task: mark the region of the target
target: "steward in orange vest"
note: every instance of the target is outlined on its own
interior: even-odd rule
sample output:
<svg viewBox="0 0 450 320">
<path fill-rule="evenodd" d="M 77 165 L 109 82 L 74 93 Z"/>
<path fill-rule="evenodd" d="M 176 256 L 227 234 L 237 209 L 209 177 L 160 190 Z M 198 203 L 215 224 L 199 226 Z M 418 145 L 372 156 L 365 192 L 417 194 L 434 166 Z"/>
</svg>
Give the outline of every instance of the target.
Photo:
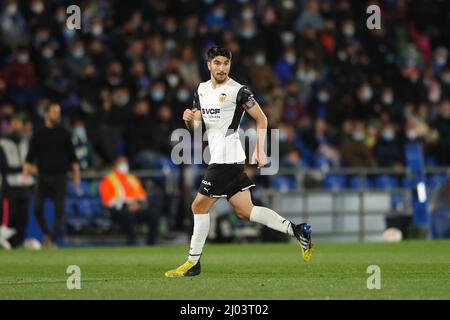
<svg viewBox="0 0 450 320">
<path fill-rule="evenodd" d="M 104 206 L 110 208 L 121 209 L 126 204 L 131 204 L 137 202 L 146 202 L 146 198 L 147 196 L 140 182 L 137 177 L 131 174 L 122 172 L 118 168 L 114 168 L 108 175 L 103 178 L 99 186 L 100 190 L 101 199 Z"/>
<path fill-rule="evenodd" d="M 129 173 L 128 164 L 126 157 L 121 156 L 116 159 L 113 170 L 101 180 L 99 187 L 100 196 L 104 206 L 110 209 L 112 219 L 120 224 L 127 237 L 127 244 L 132 245 L 137 244 L 137 237 L 135 231 L 135 225 L 142 222 L 148 225 L 148 235 L 147 244 L 155 244 L 158 232 L 159 218 L 159 213 L 150 209 L 147 203 L 147 195 L 141 183 L 137 177 Z"/>
</svg>

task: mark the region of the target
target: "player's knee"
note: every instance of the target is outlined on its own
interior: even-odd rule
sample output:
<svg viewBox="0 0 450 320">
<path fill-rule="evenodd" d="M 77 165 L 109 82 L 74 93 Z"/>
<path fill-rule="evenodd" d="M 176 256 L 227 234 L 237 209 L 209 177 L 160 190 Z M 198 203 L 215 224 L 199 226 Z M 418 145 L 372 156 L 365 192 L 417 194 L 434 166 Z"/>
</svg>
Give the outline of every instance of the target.
<svg viewBox="0 0 450 320">
<path fill-rule="evenodd" d="M 248 220 L 249 218 L 249 212 L 246 211 L 249 211 L 242 208 L 237 208 L 235 209 L 236 215 L 237 217 L 242 220 Z"/>
<path fill-rule="evenodd" d="M 191 206 L 192 212 L 195 214 L 205 213 L 203 211 L 204 209 L 200 202 L 194 201 Z"/>
</svg>

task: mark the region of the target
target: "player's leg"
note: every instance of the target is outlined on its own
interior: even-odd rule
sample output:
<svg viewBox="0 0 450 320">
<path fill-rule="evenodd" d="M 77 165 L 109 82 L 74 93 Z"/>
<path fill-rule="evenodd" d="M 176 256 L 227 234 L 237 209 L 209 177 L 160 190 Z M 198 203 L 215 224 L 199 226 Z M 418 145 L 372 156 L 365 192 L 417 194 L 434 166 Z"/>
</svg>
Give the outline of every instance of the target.
<svg viewBox="0 0 450 320">
<path fill-rule="evenodd" d="M 210 221 L 209 212 L 210 209 L 217 200 L 217 198 L 209 197 L 198 193 L 191 206 L 194 217 L 194 222 L 193 233 L 191 239 L 188 261 L 176 269 L 167 271 L 165 274 L 166 277 L 172 277 L 194 276 L 200 274 L 200 264 L 199 260 L 201 256 L 204 245 L 209 232 Z"/>
<path fill-rule="evenodd" d="M 248 219 L 248 220 L 260 223 L 270 228 L 296 237 L 300 244 L 302 249 L 302 253 L 305 261 L 309 261 L 311 254 L 311 233 L 310 226 L 304 223 L 302 224 L 296 225 L 287 220 L 271 209 L 269 208 L 258 206 L 254 206 L 251 199 L 251 195 L 249 190 L 245 190 L 236 193 L 229 198 L 229 203 L 234 209 L 237 215 L 241 219 Z"/>
<path fill-rule="evenodd" d="M 264 207 L 254 206 L 251 199 L 251 195 L 249 190 L 243 190 L 245 191 L 238 192 L 229 199 L 229 202 L 235 211 L 237 216 L 241 219 L 248 220 L 260 223 L 272 229 L 294 236 L 292 229 L 290 221 L 282 217 L 272 210 Z"/>
<path fill-rule="evenodd" d="M 209 210 L 214 204 L 217 200 L 217 198 L 209 197 L 198 193 L 191 206 L 193 214 L 194 222 L 193 233 L 191 238 L 191 242 L 188 260 L 193 263 L 197 263 L 200 258 L 205 242 L 209 232 L 210 223 L 210 219 Z"/>
</svg>

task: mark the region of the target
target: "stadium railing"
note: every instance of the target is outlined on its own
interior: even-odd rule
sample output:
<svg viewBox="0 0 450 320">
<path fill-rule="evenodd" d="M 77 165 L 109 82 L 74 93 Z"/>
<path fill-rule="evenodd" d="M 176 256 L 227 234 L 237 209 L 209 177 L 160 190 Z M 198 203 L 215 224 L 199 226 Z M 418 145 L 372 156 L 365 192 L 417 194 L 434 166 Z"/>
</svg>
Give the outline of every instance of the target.
<svg viewBox="0 0 450 320">
<path fill-rule="evenodd" d="M 264 188 L 258 183 L 254 195 L 285 217 L 295 222 L 306 221 L 315 225 L 315 238 L 334 241 L 364 241 L 381 240 L 382 232 L 391 225 L 397 223 L 407 236 L 407 228 L 412 216 L 411 189 L 409 182 L 410 172 L 406 169 L 401 170 L 385 168 L 341 168 L 326 170 L 303 168 L 281 168 L 275 176 L 258 177 L 258 170 L 254 170 L 253 179 L 267 179 L 269 187 Z M 82 173 L 82 180 L 86 182 L 85 193 L 81 196 L 68 192 L 67 210 L 68 222 L 81 228 L 89 224 L 94 227 L 109 228 L 108 216 L 99 204 L 98 183 L 106 172 L 88 171 Z M 180 195 L 180 177 L 184 180 L 188 204 L 191 200 L 188 195 L 194 196 L 198 187 L 195 182 L 202 176 L 202 168 L 197 166 L 186 166 L 180 176 L 180 171 L 145 170 L 132 172 L 142 179 L 145 188 L 150 192 L 156 187 L 161 188 L 166 199 L 178 199 Z M 450 175 L 450 167 L 434 167 L 426 169 L 426 183 L 429 193 Z M 168 219 L 174 218 L 177 213 L 171 212 Z M 171 210 L 177 211 L 174 205 Z M 74 203 L 79 207 L 76 211 Z M 187 213 L 183 219 L 188 219 Z"/>
</svg>

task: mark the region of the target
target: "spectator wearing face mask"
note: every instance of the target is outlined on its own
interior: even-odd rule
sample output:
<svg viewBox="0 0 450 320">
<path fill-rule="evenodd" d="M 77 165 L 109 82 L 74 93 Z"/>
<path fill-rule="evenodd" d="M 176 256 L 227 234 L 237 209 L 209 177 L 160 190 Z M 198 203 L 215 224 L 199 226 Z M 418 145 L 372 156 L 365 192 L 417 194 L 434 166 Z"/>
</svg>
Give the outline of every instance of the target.
<svg viewBox="0 0 450 320">
<path fill-rule="evenodd" d="M 192 91 L 189 90 L 186 85 L 181 85 L 176 89 L 175 94 L 170 101 L 171 111 L 173 114 L 177 114 L 182 113 L 184 109 L 192 103 Z M 182 127 L 184 125 L 184 121 L 179 117 L 174 117 L 176 118 L 171 120 L 176 128 Z"/>
<path fill-rule="evenodd" d="M 301 11 L 301 7 L 297 5 L 296 1 L 292 0 L 285 0 L 283 1 L 275 1 L 274 4 L 274 8 L 277 14 L 278 20 L 278 25 L 282 28 L 292 25 L 297 17 Z"/>
<path fill-rule="evenodd" d="M 51 72 L 54 68 L 60 67 L 60 61 L 55 56 L 55 46 L 53 42 L 46 41 L 39 47 L 38 52 L 36 58 L 36 63 L 37 61 L 36 67 L 39 78 L 45 81 L 49 76 Z"/>
<path fill-rule="evenodd" d="M 181 57 L 178 68 L 182 81 L 190 90 L 194 90 L 200 81 L 201 83 L 200 70 L 199 65 L 195 55 L 193 47 L 189 45 L 183 47 L 181 53 Z"/>
<path fill-rule="evenodd" d="M 106 31 L 103 21 L 100 17 L 93 16 L 91 20 L 89 29 L 89 33 L 88 37 L 91 39 L 101 40 L 100 41 L 108 45 L 111 41 L 111 36 L 107 29 Z"/>
<path fill-rule="evenodd" d="M 318 89 L 316 93 L 310 100 L 307 107 L 307 111 L 310 117 L 315 118 L 328 118 L 326 119 L 332 118 L 335 110 L 332 106 L 333 100 L 332 102 L 331 92 L 329 88 L 325 85 L 321 85 Z"/>
<path fill-rule="evenodd" d="M 134 245 L 138 244 L 138 239 L 135 228 L 137 223 L 143 223 L 148 226 L 147 245 L 155 244 L 158 235 L 159 215 L 158 210 L 151 209 L 148 202 L 147 195 L 139 179 L 134 175 L 129 173 L 129 168 L 127 158 L 123 156 L 116 157 L 112 171 L 101 180 L 99 187 L 100 194 L 103 205 L 110 210 L 112 220 L 119 223 L 127 237 L 127 245 Z"/>
<path fill-rule="evenodd" d="M 386 86 L 382 88 L 379 101 L 381 105 L 381 112 L 386 112 L 389 116 L 392 121 L 396 123 L 401 123 L 403 119 L 403 112 L 402 107 L 397 98 L 393 89 L 394 88 L 390 86 Z"/>
<path fill-rule="evenodd" d="M 250 69 L 250 80 L 253 84 L 252 89 L 258 93 L 262 93 L 266 91 L 277 84 L 276 78 L 269 63 L 267 63 L 265 55 L 263 51 L 257 51 L 254 56 L 252 63 L 252 67 Z"/>
<path fill-rule="evenodd" d="M 141 61 L 143 61 L 144 57 L 145 49 L 144 42 L 140 39 L 136 38 L 132 38 L 134 39 L 129 40 L 128 45 L 124 51 L 122 58 L 121 56 L 122 65 L 123 65 L 125 70 L 129 70 L 134 62 Z"/>
<path fill-rule="evenodd" d="M 383 167 L 394 167 L 399 168 L 403 166 L 404 162 L 403 156 L 404 152 L 402 144 L 396 133 L 394 125 L 391 123 L 387 123 L 382 127 L 380 136 L 378 138 L 374 148 L 374 154 L 378 164 Z"/>
<path fill-rule="evenodd" d="M 264 105 L 263 107 L 268 119 L 268 124 L 270 128 L 277 128 L 281 120 L 283 108 L 284 98 L 284 92 L 279 84 L 269 88 L 267 92 L 263 96 Z"/>
<path fill-rule="evenodd" d="M 34 65 L 30 60 L 30 56 L 28 48 L 21 45 L 18 49 L 12 61 L 6 65 L 3 71 L 5 80 L 7 87 L 7 94 L 13 102 L 21 107 L 34 102 L 37 96 L 37 87 L 38 83 Z"/>
<path fill-rule="evenodd" d="M 302 59 L 307 62 L 315 65 L 321 67 L 325 58 L 325 50 L 321 40 L 320 35 L 318 30 L 312 26 L 308 25 L 303 31 L 301 35 L 296 43 L 296 51 L 298 55 L 302 56 Z"/>
<path fill-rule="evenodd" d="M 164 44 L 163 38 L 160 34 L 156 34 L 152 36 L 147 40 L 148 52 L 146 55 L 146 59 L 147 67 L 149 71 L 151 77 L 155 79 L 163 75 L 167 67 L 167 64 L 169 59 L 169 55 L 165 49 Z"/>
<path fill-rule="evenodd" d="M 162 155 L 170 158 L 172 149 L 171 141 L 171 137 L 172 133 L 176 128 L 174 125 L 172 110 L 169 105 L 165 104 L 158 107 L 157 114 L 156 132 L 158 132 L 157 137 L 158 149 L 161 154 Z"/>
<path fill-rule="evenodd" d="M 70 77 L 74 78 L 78 77 L 85 66 L 92 63 L 90 57 L 86 53 L 84 44 L 82 40 L 77 40 L 72 43 L 70 50 L 66 56 L 63 61 L 63 66 L 64 70 Z"/>
<path fill-rule="evenodd" d="M 309 118 L 307 114 L 306 110 L 300 99 L 300 95 L 298 93 L 298 87 L 296 81 L 290 81 L 286 86 L 282 112 L 282 121 L 287 124 L 293 125 L 294 127 L 299 128 L 303 127 L 309 123 Z"/>
<path fill-rule="evenodd" d="M 26 18 L 27 22 L 31 29 L 34 29 L 35 27 L 43 25 L 48 22 L 47 19 L 47 9 L 44 1 L 42 0 L 32 0 L 28 2 L 28 10 L 25 11 L 26 14 Z"/>
<path fill-rule="evenodd" d="M 146 96 L 149 87 L 151 82 L 151 80 L 145 68 L 145 64 L 141 61 L 136 61 L 131 64 L 130 76 L 128 81 L 130 90 L 132 95 L 138 98 L 142 98 Z"/>
<path fill-rule="evenodd" d="M 150 92 L 150 101 L 152 106 L 158 106 L 165 103 L 166 99 L 166 86 L 164 82 L 162 81 L 157 81 L 152 84 Z"/>
<path fill-rule="evenodd" d="M 363 119 L 367 120 L 375 116 L 374 103 L 373 99 L 374 95 L 373 89 L 370 83 L 366 82 L 359 86 L 356 95 L 356 101 L 355 116 L 359 119 Z"/>
<path fill-rule="evenodd" d="M 282 166 L 295 167 L 299 167 L 305 164 L 302 161 L 304 155 L 300 153 L 300 150 L 303 149 L 303 145 L 301 144 L 301 140 L 297 139 L 295 129 L 290 125 L 282 124 L 284 125 L 280 125 L 279 132 L 279 151 L 280 163 Z M 300 146 L 297 145 L 300 144 Z"/>
<path fill-rule="evenodd" d="M 119 61 L 115 60 L 108 65 L 107 69 L 105 85 L 110 89 L 113 89 L 121 86 L 124 85 L 125 78 L 123 74 L 123 67 L 122 65 Z"/>
<path fill-rule="evenodd" d="M 17 0 L 4 0 L 2 8 L 0 11 L 0 32 L 2 41 L 6 46 L 10 48 L 16 48 L 19 44 L 24 43 L 28 36 L 28 31 L 25 20 L 22 14 L 19 9 L 18 2 Z"/>
<path fill-rule="evenodd" d="M 286 46 L 284 50 L 283 55 L 276 63 L 274 67 L 274 71 L 281 85 L 285 85 L 292 77 L 294 72 L 297 59 L 294 47 L 290 46 Z"/>
<path fill-rule="evenodd" d="M 297 19 L 295 23 L 296 30 L 301 33 L 309 26 L 310 26 L 318 30 L 322 29 L 324 25 L 324 20 L 320 13 L 319 2 L 314 0 L 309 0 L 306 5 L 305 9 L 302 13 Z"/>
<path fill-rule="evenodd" d="M 227 15 L 226 8 L 224 4 L 219 3 L 215 5 L 214 5 L 211 10 L 210 12 L 206 12 L 204 18 L 204 22 L 208 29 L 214 31 L 214 32 L 225 31 L 229 30 L 230 26 L 228 20 L 226 16 Z"/>
<path fill-rule="evenodd" d="M 263 39 L 258 29 L 258 26 L 255 21 L 251 20 L 243 20 L 239 23 L 239 27 L 235 31 L 238 36 L 237 40 L 239 41 L 240 48 L 240 52 L 244 55 L 250 55 L 253 48 L 258 48 L 262 47 L 263 43 Z M 240 58 L 236 56 L 235 58 Z"/>
<path fill-rule="evenodd" d="M 340 164 L 340 153 L 338 147 L 337 137 L 333 131 L 329 126 L 326 120 L 322 118 L 315 119 L 313 127 L 305 131 L 302 135 L 302 139 L 309 152 L 308 152 L 311 156 L 310 162 L 314 164 L 314 160 L 323 159 L 334 167 L 338 167 Z"/>
<path fill-rule="evenodd" d="M 298 84 L 298 88 L 299 92 L 298 92 L 303 102 L 305 103 L 311 99 L 311 95 L 313 91 L 312 86 L 317 80 L 318 76 L 318 70 L 313 65 L 305 63 L 301 63 L 296 67 L 295 74 L 295 80 Z"/>
<path fill-rule="evenodd" d="M 369 151 L 369 149 L 365 142 L 366 135 L 364 122 L 358 121 L 353 125 L 350 136 L 345 136 L 341 143 L 341 148 L 342 162 L 343 166 L 348 167 L 371 167 L 376 165 L 376 162 L 372 155 Z"/>
</svg>

